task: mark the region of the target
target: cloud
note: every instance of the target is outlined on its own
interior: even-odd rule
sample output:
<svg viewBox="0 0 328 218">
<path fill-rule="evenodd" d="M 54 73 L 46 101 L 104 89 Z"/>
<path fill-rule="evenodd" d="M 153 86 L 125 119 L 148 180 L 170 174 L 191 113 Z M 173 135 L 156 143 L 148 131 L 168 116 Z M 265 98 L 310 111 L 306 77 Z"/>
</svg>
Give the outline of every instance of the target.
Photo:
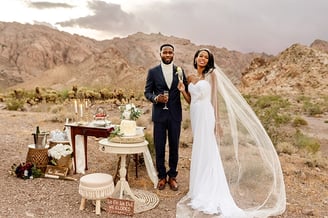
<svg viewBox="0 0 328 218">
<path fill-rule="evenodd" d="M 40 9 L 44 9 L 59 8 L 72 8 L 75 6 L 69 5 L 71 4 L 61 3 L 44 2 L 28 2 L 29 7 Z"/>
<path fill-rule="evenodd" d="M 186 38 L 197 44 L 213 45 L 220 46 L 239 51 L 246 52 L 251 51 L 277 53 L 288 47 L 294 43 L 302 43 L 308 45 L 316 39 L 328 40 L 328 29 L 325 24 L 324 20 L 328 20 L 328 1 L 324 0 L 308 1 L 310 0 L 276 0 L 272 1 L 254 0 L 250 1 L 238 0 L 231 0 L 227 1 L 219 0 L 208 0 L 204 1 L 194 0 L 177 0 L 172 2 L 158 3 L 145 7 L 141 7 L 134 12 L 138 18 L 148 22 L 152 32 L 160 32 L 164 34 Z"/>
<path fill-rule="evenodd" d="M 204 45 L 213 45 L 243 52 L 263 52 L 275 54 L 296 43 L 308 45 L 317 39 L 328 40 L 328 29 L 324 21 L 328 19 L 328 0 L 322 0 L 254 0 L 250 1 L 240 0 L 205 0 L 201 1 L 197 0 L 115 0 L 116 4 L 108 2 L 113 0 L 81 0 L 59 1 L 64 3 L 50 3 L 50 0 L 30 3 L 29 9 L 32 10 L 28 13 L 16 13 L 23 16 L 32 14 L 34 19 L 40 22 L 48 22 L 59 29 L 73 33 L 77 33 L 101 40 L 116 36 L 123 37 L 137 32 L 152 33 L 158 33 L 188 39 L 195 44 Z M 8 17 L 12 17 L 12 13 L 5 13 L 9 10 L 3 10 L 0 15 L 4 14 Z M 27 21 L 26 17 L 21 20 Z"/>
<path fill-rule="evenodd" d="M 116 34 L 123 35 L 133 33 L 139 31 L 140 29 L 147 30 L 148 28 L 144 23 L 131 13 L 126 13 L 128 12 L 123 11 L 120 5 L 111 3 L 107 3 L 103 1 L 91 1 L 93 2 L 88 2 L 88 6 L 91 11 L 94 14 L 87 16 L 56 23 L 64 27 L 68 27 L 79 26 L 77 27 L 92 29 L 100 31 L 108 32 Z"/>
</svg>

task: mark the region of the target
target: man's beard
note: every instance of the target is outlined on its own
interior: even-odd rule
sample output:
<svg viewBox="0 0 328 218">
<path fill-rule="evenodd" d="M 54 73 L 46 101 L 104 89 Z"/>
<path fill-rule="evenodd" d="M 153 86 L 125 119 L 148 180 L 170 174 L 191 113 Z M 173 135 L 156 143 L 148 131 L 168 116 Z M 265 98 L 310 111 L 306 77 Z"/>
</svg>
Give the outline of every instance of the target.
<svg viewBox="0 0 328 218">
<path fill-rule="evenodd" d="M 168 64 L 167 65 L 172 63 L 173 62 L 173 58 L 168 60 L 164 58 L 161 58 L 161 59 L 164 64 Z"/>
</svg>

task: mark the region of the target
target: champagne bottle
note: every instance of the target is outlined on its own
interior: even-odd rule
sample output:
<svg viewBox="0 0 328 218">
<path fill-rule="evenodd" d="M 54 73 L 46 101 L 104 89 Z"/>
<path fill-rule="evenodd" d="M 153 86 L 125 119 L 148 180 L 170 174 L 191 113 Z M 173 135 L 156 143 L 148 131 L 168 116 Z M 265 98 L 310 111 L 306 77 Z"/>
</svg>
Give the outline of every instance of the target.
<svg viewBox="0 0 328 218">
<path fill-rule="evenodd" d="M 38 138 L 40 133 L 39 125 L 38 127 L 37 125 L 36 130 L 34 138 L 35 136 L 35 149 L 36 147 L 38 142 Z"/>
<path fill-rule="evenodd" d="M 36 128 L 36 135 L 40 134 L 40 129 L 38 125 Z"/>
</svg>

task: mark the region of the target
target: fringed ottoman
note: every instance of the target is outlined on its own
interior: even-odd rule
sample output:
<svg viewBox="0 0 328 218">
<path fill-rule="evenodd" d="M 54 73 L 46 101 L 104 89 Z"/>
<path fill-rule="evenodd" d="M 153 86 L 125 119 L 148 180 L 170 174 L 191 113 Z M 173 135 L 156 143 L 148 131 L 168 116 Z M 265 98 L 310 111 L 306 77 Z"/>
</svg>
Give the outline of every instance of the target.
<svg viewBox="0 0 328 218">
<path fill-rule="evenodd" d="M 108 174 L 100 173 L 94 173 L 92 174 L 86 175 L 82 177 L 81 176 L 79 187 L 79 193 L 82 197 L 82 198 L 80 206 L 80 210 L 84 210 L 85 206 L 86 200 L 95 200 L 96 202 L 96 213 L 98 216 L 101 212 L 101 200 L 110 197 L 114 190 L 114 185 L 112 176 Z"/>
</svg>

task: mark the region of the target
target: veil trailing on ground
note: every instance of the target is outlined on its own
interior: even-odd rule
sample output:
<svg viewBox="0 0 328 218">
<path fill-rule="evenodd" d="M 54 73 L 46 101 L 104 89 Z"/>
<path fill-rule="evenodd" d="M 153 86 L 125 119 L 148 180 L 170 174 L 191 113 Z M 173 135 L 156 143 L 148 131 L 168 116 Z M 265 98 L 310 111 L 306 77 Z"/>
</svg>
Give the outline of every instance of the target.
<svg viewBox="0 0 328 218">
<path fill-rule="evenodd" d="M 258 118 L 254 112 L 237 89 L 222 71 L 218 66 L 205 76 L 210 83 L 212 88 L 212 103 L 214 107 L 217 122 L 216 129 L 217 140 L 227 180 L 231 194 L 235 202 L 245 213 L 245 217 L 258 217 L 260 218 L 282 214 L 285 210 L 286 204 L 286 197 L 282 171 L 279 159 L 275 149 L 270 139 Z M 193 210 L 188 204 L 190 200 L 186 194 L 177 204 L 177 217 L 202 217 L 201 213 Z"/>
</svg>

